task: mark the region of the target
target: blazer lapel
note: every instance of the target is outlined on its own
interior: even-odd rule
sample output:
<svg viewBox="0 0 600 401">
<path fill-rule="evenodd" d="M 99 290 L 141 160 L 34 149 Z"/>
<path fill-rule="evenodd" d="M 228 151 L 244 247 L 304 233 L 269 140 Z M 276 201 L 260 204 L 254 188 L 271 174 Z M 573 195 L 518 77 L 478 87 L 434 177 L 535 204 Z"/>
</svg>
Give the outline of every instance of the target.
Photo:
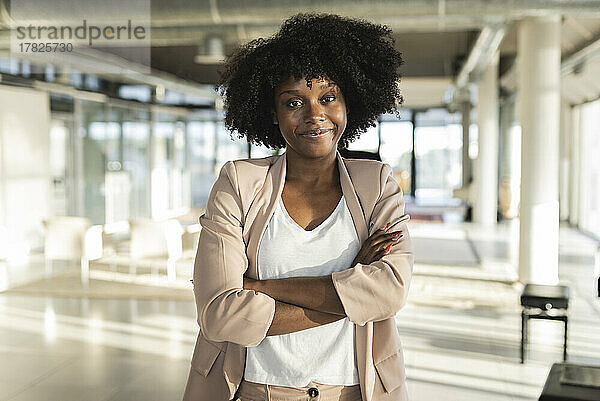
<svg viewBox="0 0 600 401">
<path fill-rule="evenodd" d="M 355 335 L 357 364 L 361 386 L 362 398 L 367 401 L 371 400 L 374 387 L 375 373 L 372 364 L 368 364 L 367 361 L 372 361 L 372 353 L 373 327 L 371 321 L 364 326 L 359 326 L 355 325 Z M 340 176 L 340 182 L 345 200 L 353 220 L 355 228 L 361 244 L 368 238 L 368 230 L 365 215 L 358 196 L 356 189 L 347 169 L 344 160 L 337 150 L 337 157 Z"/>
<path fill-rule="evenodd" d="M 338 150 L 335 155 L 337 156 L 341 187 L 347 205 L 351 215 L 361 244 L 368 238 L 368 231 L 364 213 L 355 188 L 345 164 L 344 160 Z"/>
<path fill-rule="evenodd" d="M 257 198 L 252 204 L 251 209 L 248 214 L 256 216 L 252 225 L 252 235 L 248 235 L 248 242 L 247 251 L 249 266 L 249 276 L 258 278 L 257 259 L 258 248 L 263 234 L 274 211 L 277 204 L 278 199 L 282 194 L 285 182 L 287 159 L 285 152 L 276 159 L 267 173 L 264 185 Z M 336 155 L 340 178 L 340 183 L 345 200 L 353 220 L 355 228 L 361 244 L 368 238 L 368 230 L 363 210 L 343 158 L 336 149 Z"/>
</svg>

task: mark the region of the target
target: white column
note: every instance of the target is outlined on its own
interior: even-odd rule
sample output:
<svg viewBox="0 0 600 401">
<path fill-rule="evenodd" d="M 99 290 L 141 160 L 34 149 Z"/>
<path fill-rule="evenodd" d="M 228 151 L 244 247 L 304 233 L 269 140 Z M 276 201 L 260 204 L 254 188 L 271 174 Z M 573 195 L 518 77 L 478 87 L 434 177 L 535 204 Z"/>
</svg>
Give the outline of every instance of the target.
<svg viewBox="0 0 600 401">
<path fill-rule="evenodd" d="M 508 97 L 503 100 L 500 110 L 500 158 L 499 167 L 500 171 L 499 196 L 499 202 L 503 216 L 511 219 L 518 216 L 520 172 L 521 141 L 520 132 L 520 127 L 516 119 L 516 94 Z M 515 244 L 518 246 L 518 232 Z M 519 263 L 514 263 L 515 267 Z"/>
<path fill-rule="evenodd" d="M 499 126 L 498 93 L 498 53 L 496 53 L 488 66 L 484 71 L 478 83 L 478 108 L 477 113 L 479 150 L 476 165 L 477 173 L 475 174 L 476 180 L 475 192 L 476 198 L 473 211 L 473 222 L 490 225 L 497 223 L 498 181 L 498 158 Z"/>
<path fill-rule="evenodd" d="M 0 236 L 5 237 L 0 244 L 0 255 L 10 254 L 21 257 L 27 256 L 30 248 L 42 247 L 44 243 L 42 220 L 51 215 L 52 197 L 49 143 L 50 117 L 50 99 L 47 93 L 28 88 L 24 88 L 1 85 L 0 90 L 0 156 Z"/>
<path fill-rule="evenodd" d="M 570 130 L 571 134 L 570 153 L 570 169 L 569 190 L 570 194 L 569 201 L 569 222 L 573 225 L 579 225 L 579 200 L 580 192 L 579 188 L 580 172 L 580 165 L 581 161 L 579 149 L 580 150 L 580 107 L 574 107 L 571 112 L 571 126 Z"/>
<path fill-rule="evenodd" d="M 561 102 L 560 125 L 559 154 L 560 161 L 559 170 L 559 203 L 560 211 L 559 216 L 561 221 L 567 220 L 569 216 L 569 182 L 570 178 L 569 171 L 570 143 L 572 135 L 571 130 L 571 108 L 567 101 L 563 99 Z"/>
<path fill-rule="evenodd" d="M 560 16 L 550 16 L 525 19 L 521 22 L 518 29 L 518 111 L 522 129 L 520 229 L 519 264 L 519 278 L 523 283 L 554 284 L 558 283 L 558 252 L 559 214 L 558 191 L 559 163 L 558 148 L 559 138 L 560 94 Z"/>
<path fill-rule="evenodd" d="M 465 188 L 469 186 L 472 177 L 471 174 L 471 160 L 469 157 L 470 129 L 470 120 L 471 104 L 470 100 L 463 102 L 461 106 L 462 116 L 462 136 L 463 140 L 462 155 L 462 187 Z"/>
</svg>

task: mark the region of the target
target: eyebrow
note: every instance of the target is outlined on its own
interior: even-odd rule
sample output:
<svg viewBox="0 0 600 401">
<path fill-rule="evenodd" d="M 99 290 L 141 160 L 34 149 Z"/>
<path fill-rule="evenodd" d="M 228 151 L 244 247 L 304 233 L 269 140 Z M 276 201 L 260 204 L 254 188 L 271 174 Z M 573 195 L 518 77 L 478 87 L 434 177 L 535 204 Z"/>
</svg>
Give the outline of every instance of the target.
<svg viewBox="0 0 600 401">
<path fill-rule="evenodd" d="M 327 88 L 336 86 L 336 83 L 332 82 L 329 82 L 327 83 L 322 84 L 318 87 L 321 89 L 325 89 Z M 280 96 L 285 93 L 296 94 L 300 92 L 299 90 L 293 90 L 289 89 L 291 90 L 285 90 L 280 92 L 279 95 Z"/>
</svg>

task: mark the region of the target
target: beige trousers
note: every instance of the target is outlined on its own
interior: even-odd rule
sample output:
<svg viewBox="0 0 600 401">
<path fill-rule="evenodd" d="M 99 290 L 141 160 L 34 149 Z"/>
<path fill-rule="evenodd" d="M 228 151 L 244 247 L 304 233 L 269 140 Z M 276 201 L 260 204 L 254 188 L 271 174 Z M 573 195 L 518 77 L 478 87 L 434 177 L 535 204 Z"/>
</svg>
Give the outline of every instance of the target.
<svg viewBox="0 0 600 401">
<path fill-rule="evenodd" d="M 361 393 L 359 385 L 348 386 L 338 385 L 327 385 L 314 382 L 310 382 L 307 387 L 296 388 L 270 385 L 250 382 L 243 380 L 236 394 L 235 401 L 362 401 Z"/>
</svg>

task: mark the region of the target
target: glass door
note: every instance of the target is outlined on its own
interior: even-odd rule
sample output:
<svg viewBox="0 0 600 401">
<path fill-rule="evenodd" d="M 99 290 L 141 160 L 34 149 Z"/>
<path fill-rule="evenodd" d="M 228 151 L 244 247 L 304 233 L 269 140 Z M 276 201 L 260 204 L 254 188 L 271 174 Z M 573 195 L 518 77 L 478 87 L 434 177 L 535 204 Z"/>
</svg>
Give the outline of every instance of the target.
<svg viewBox="0 0 600 401">
<path fill-rule="evenodd" d="M 412 139 L 412 123 L 409 121 L 382 121 L 380 125 L 381 144 L 380 153 L 382 161 L 389 164 L 393 169 L 397 181 L 402 189 L 404 194 L 410 194 L 411 190 L 411 176 L 412 172 L 411 163 L 413 146 Z"/>
<path fill-rule="evenodd" d="M 71 151 L 74 126 L 73 116 L 69 114 L 64 114 L 52 113 L 50 125 L 49 151 L 50 171 L 52 183 L 52 193 L 50 214 L 56 216 L 63 216 L 75 214 L 76 209 L 73 204 L 74 162 Z"/>
<path fill-rule="evenodd" d="M 461 187 L 462 183 L 462 128 L 459 118 L 459 114 L 453 115 L 442 109 L 432 109 L 427 112 L 417 114 L 415 133 L 416 198 L 440 201 L 446 201 L 452 198 L 453 190 Z"/>
</svg>

